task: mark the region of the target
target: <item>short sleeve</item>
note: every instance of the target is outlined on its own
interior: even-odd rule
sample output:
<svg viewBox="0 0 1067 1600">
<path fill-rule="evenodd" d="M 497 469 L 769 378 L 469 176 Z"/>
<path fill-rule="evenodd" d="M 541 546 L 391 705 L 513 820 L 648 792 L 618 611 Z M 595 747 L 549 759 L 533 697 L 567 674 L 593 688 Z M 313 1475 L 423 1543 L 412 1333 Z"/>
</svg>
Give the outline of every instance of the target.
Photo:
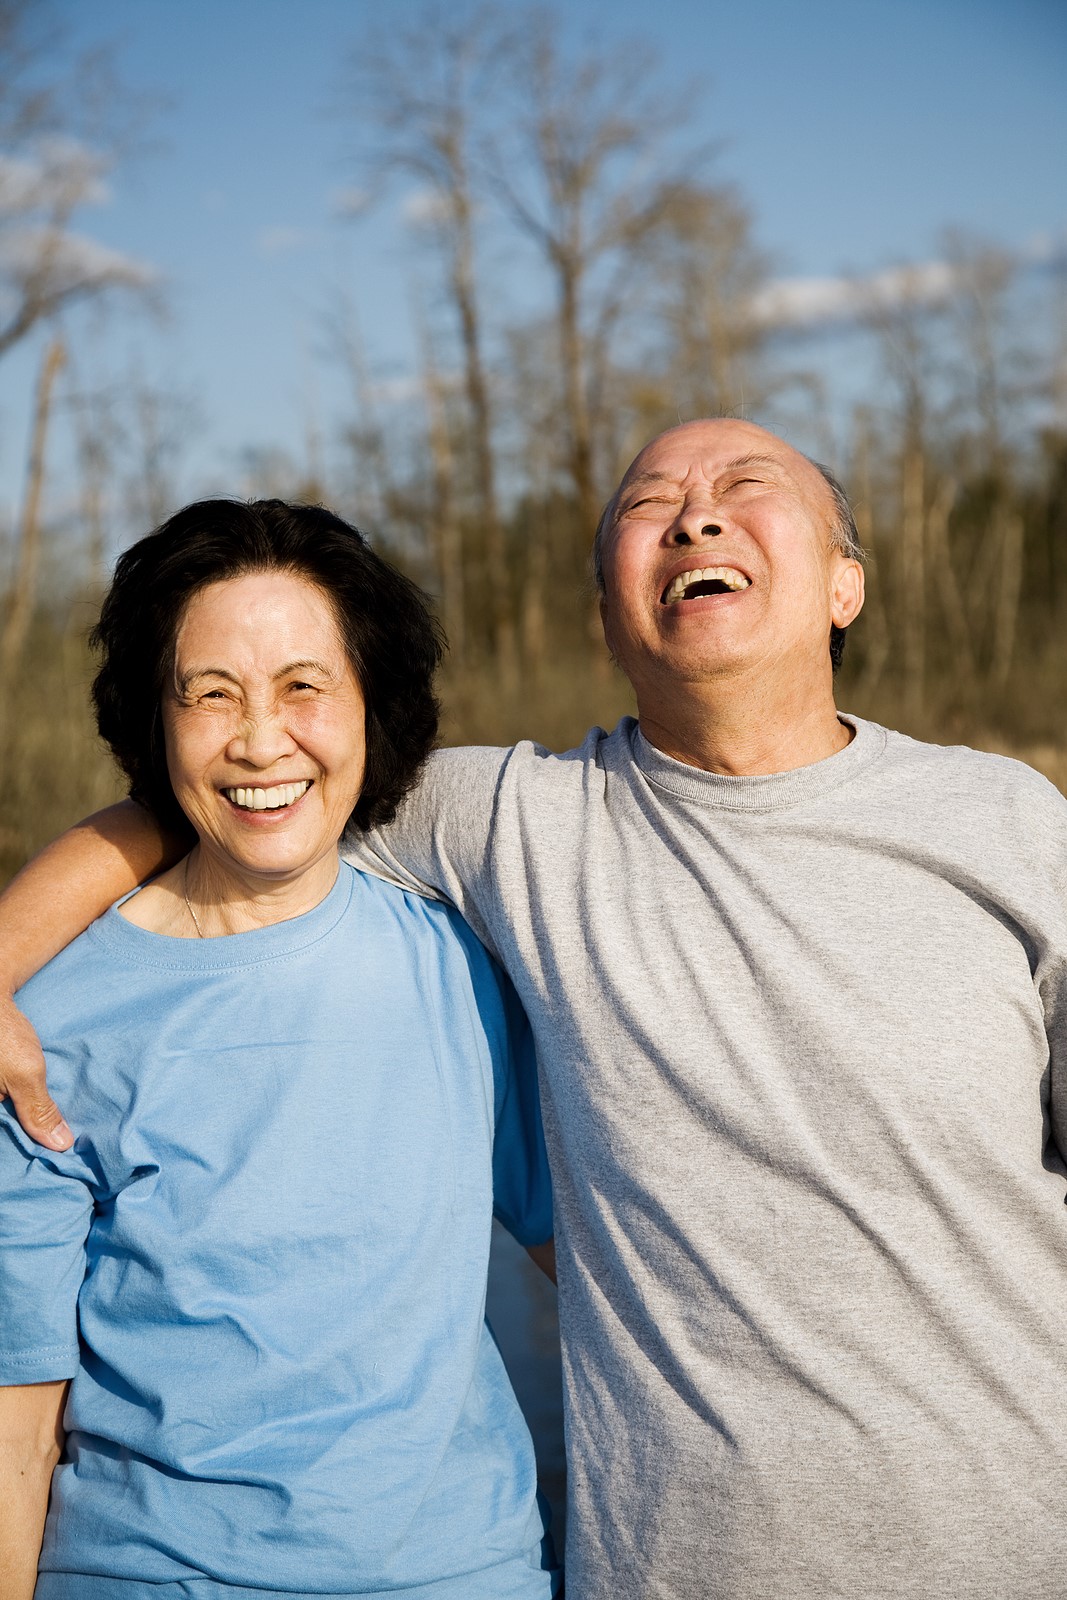
<svg viewBox="0 0 1067 1600">
<path fill-rule="evenodd" d="M 92 1174 L 84 1139 L 79 1139 L 73 1151 L 57 1154 L 38 1147 L 22 1132 L 7 1101 L 0 1108 L 0 1384 L 12 1386 L 72 1378 L 78 1368 L 77 1302 L 86 1267 L 86 1242 L 93 1215 Z"/>
<path fill-rule="evenodd" d="M 486 854 L 502 774 L 512 752 L 507 748 L 467 747 L 439 750 L 431 756 L 416 787 L 404 799 L 394 820 L 382 828 L 344 839 L 342 854 L 354 867 L 409 891 L 455 904 L 482 942 L 496 954 L 485 910 L 493 898 Z"/>
<path fill-rule="evenodd" d="M 542 1244 L 553 1236 L 552 1191 L 541 1118 L 535 1052 L 530 1024 L 510 981 L 500 972 L 506 1023 L 503 1048 L 494 1063 L 496 1090 L 496 1112 L 493 1154 L 494 1215 L 522 1245 Z"/>
<path fill-rule="evenodd" d="M 1034 799 L 1040 801 L 1021 822 L 1017 831 L 1038 871 L 1036 890 L 1040 912 L 1034 922 L 1039 931 L 1034 941 L 1036 949 L 1035 983 L 1042 1006 L 1049 1049 L 1050 1113 L 1051 1132 L 1063 1169 L 1067 1172 L 1067 800 L 1050 785 L 1038 780 L 1041 787 Z"/>
</svg>

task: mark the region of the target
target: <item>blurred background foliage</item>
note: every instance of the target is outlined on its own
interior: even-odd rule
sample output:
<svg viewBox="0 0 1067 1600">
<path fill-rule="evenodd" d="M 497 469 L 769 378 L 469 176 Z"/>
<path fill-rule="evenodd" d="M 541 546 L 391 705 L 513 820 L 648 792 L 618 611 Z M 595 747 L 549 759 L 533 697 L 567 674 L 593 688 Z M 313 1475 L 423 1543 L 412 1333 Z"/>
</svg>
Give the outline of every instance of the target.
<svg viewBox="0 0 1067 1600">
<path fill-rule="evenodd" d="M 417 182 L 409 245 L 419 290 L 420 370 L 415 381 L 383 385 L 370 370 L 354 300 L 338 289 L 328 312 L 331 358 L 348 374 L 348 411 L 328 419 L 344 450 L 294 457 L 249 446 L 238 492 L 328 502 L 433 593 L 452 645 L 444 680 L 446 742 L 506 742 L 529 736 L 560 749 L 632 709 L 628 689 L 605 656 L 588 571 L 588 549 L 599 510 L 627 459 L 657 430 L 694 415 L 739 415 L 834 444 L 832 466 L 849 490 L 870 561 L 868 602 L 847 650 L 839 703 L 924 738 L 966 742 L 1022 756 L 1067 789 L 1067 283 L 1062 262 L 1035 266 L 986 240 L 947 232 L 936 265 L 888 268 L 851 286 L 846 317 L 867 343 L 870 392 L 841 398 L 811 363 L 797 306 L 787 306 L 758 247 L 743 192 L 709 178 L 715 154 L 687 130 L 685 107 L 644 72 L 640 51 L 560 51 L 554 12 L 501 5 L 421 15 L 354 52 L 338 107 L 357 211 L 380 207 L 398 184 Z M 139 380 L 95 388 L 83 308 L 126 320 L 151 314 L 159 291 L 129 263 L 87 247 L 72 226 L 96 184 L 125 160 L 141 116 L 136 97 L 113 82 L 105 57 L 80 58 L 54 78 L 49 37 L 31 0 L 0 0 L 0 357 L 33 336 L 42 349 L 20 507 L 5 535 L 0 655 L 9 692 L 0 699 L 0 876 L 7 878 L 46 838 L 118 794 L 118 783 L 91 730 L 86 697 L 92 669 L 85 642 L 114 549 L 177 508 L 183 442 L 192 424 L 185 399 Z M 74 488 L 48 495 L 50 449 L 58 429 L 73 442 Z"/>
</svg>

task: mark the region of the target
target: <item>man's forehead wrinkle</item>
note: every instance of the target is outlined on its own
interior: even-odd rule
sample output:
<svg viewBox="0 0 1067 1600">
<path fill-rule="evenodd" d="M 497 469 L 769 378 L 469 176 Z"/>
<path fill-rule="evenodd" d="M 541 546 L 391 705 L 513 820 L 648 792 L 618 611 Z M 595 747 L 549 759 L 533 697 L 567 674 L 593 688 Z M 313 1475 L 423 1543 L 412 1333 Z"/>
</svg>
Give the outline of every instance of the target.
<svg viewBox="0 0 1067 1600">
<path fill-rule="evenodd" d="M 783 470 L 783 463 L 772 456 L 758 453 L 750 453 L 716 465 L 706 472 L 702 461 L 695 459 L 689 462 L 683 471 L 673 472 L 652 468 L 640 470 L 627 477 L 622 487 L 624 493 L 648 484 L 663 483 L 680 486 L 691 474 L 698 470 L 711 479 L 747 467 L 758 466 L 779 471 Z"/>
<path fill-rule="evenodd" d="M 751 453 L 733 459 L 721 465 L 717 470 L 717 474 L 723 474 L 749 467 L 762 467 L 778 471 L 783 469 L 783 462 L 774 456 L 761 453 Z"/>
<path fill-rule="evenodd" d="M 674 475 L 661 470 L 649 469 L 627 476 L 622 486 L 624 491 L 650 483 L 672 483 L 678 481 Z"/>
</svg>

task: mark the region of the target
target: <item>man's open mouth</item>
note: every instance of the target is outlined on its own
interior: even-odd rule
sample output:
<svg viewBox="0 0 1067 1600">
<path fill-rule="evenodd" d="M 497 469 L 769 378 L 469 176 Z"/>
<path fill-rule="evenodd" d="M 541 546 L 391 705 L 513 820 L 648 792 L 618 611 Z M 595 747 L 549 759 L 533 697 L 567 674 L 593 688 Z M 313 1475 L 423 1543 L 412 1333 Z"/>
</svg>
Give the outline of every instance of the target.
<svg viewBox="0 0 1067 1600">
<path fill-rule="evenodd" d="M 231 802 L 242 809 L 255 810 L 280 809 L 294 804 L 311 786 L 311 779 L 298 782 L 265 788 L 243 787 L 227 788 L 223 791 Z"/>
<path fill-rule="evenodd" d="M 750 586 L 751 580 L 735 568 L 727 567 L 710 567 L 685 572 L 675 577 L 663 592 L 660 603 L 667 605 L 704 596 L 738 592 Z"/>
</svg>

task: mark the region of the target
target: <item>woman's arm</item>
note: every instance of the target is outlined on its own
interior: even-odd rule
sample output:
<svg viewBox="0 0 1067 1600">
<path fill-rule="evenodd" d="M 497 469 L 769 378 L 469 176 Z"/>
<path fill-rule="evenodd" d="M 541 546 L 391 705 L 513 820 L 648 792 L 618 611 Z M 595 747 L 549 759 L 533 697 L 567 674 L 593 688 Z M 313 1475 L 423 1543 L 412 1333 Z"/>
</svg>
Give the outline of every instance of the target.
<svg viewBox="0 0 1067 1600">
<path fill-rule="evenodd" d="M 0 1097 L 9 1094 L 24 1130 L 40 1144 L 59 1151 L 69 1147 L 73 1136 L 48 1093 L 43 1056 L 35 1033 L 9 997 L 119 897 L 179 858 L 182 846 L 165 836 L 147 811 L 127 800 L 89 817 L 48 846 L 15 877 L 0 897 Z"/>
<path fill-rule="evenodd" d="M 63 1439 L 62 1418 L 67 1382 L 62 1381 L 0 1388 L 0 1550 L 0 1592 L 6 1600 L 31 1600 L 35 1586 L 52 1473 L 60 1453 Z"/>
</svg>

